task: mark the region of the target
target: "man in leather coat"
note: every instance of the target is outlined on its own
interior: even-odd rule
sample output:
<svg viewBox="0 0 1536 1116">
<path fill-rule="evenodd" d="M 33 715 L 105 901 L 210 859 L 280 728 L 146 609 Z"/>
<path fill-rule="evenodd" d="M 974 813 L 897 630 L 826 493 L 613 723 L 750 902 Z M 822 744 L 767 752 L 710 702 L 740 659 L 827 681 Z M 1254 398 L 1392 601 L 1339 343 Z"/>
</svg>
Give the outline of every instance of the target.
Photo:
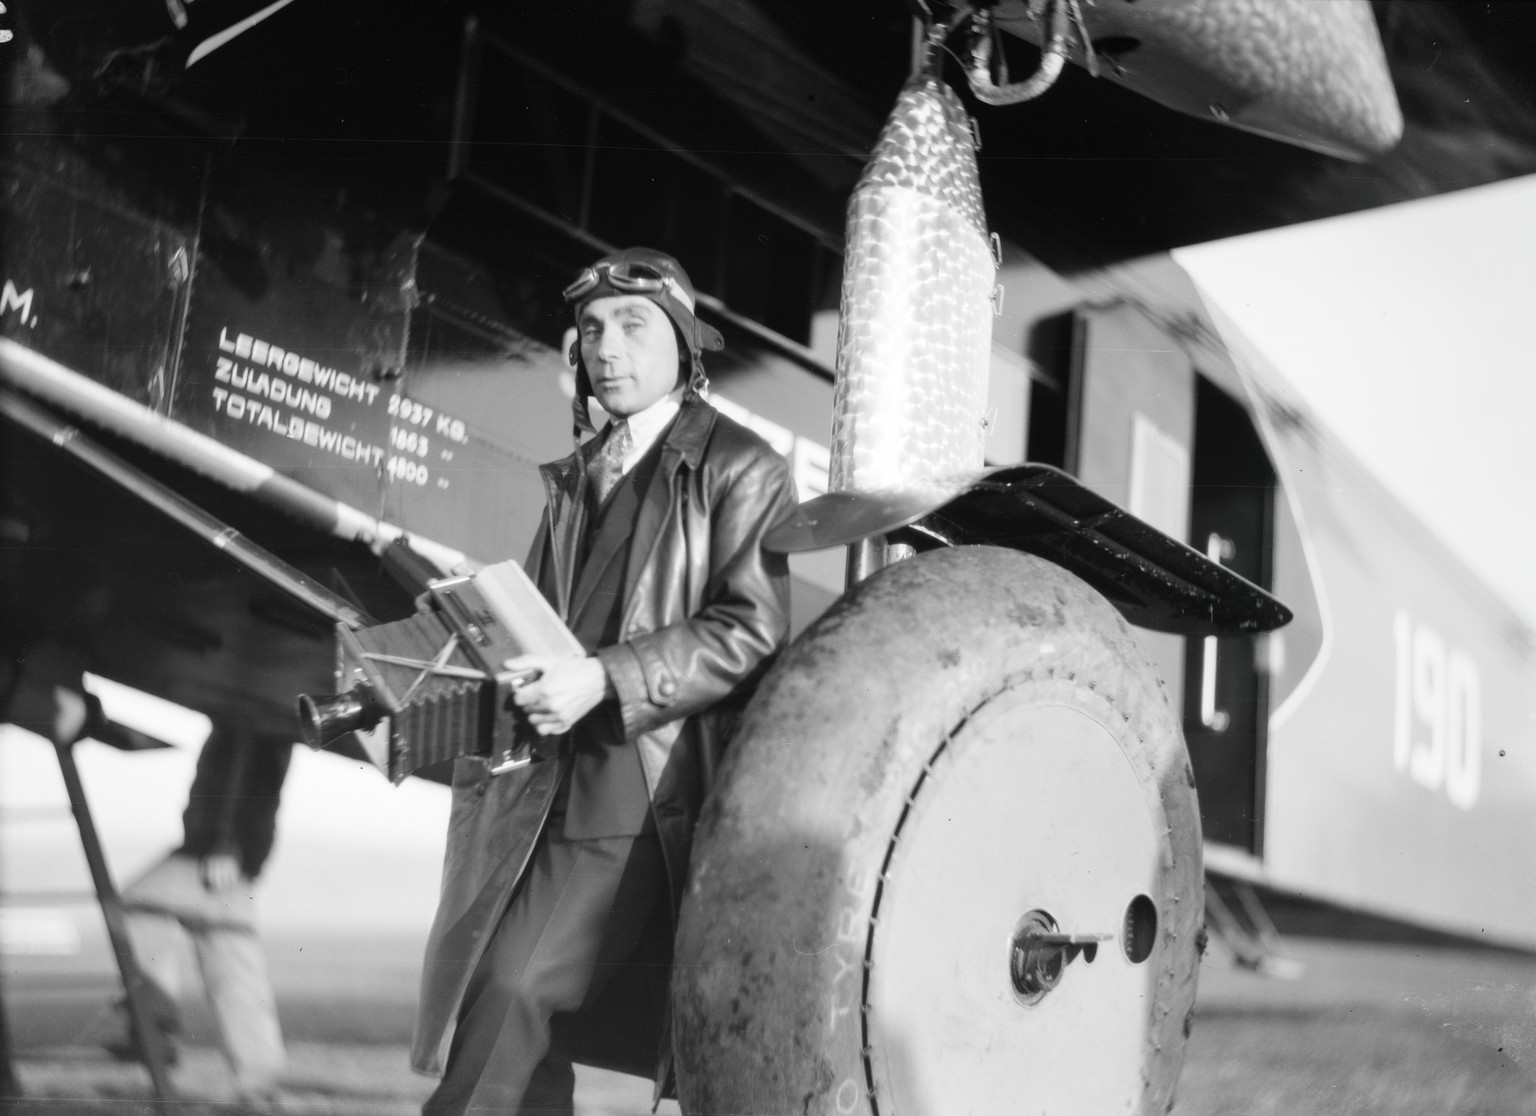
<svg viewBox="0 0 1536 1116">
<path fill-rule="evenodd" d="M 457 760 L 441 901 L 427 950 L 413 1058 L 415 1068 L 444 1078 L 423 1112 L 571 1111 L 574 1059 L 665 1079 L 671 1058 L 664 1011 L 672 926 L 685 883 L 692 832 L 720 753 L 754 685 L 789 632 L 786 560 L 763 551 L 761 537 L 795 506 L 788 464 L 755 435 L 705 403 L 702 350 L 722 347 L 721 335 L 694 316 L 694 289 L 676 259 L 649 249 L 629 249 L 598 261 L 565 290 L 576 316 L 577 426 L 589 430 L 589 392 L 615 421 L 565 460 L 542 468 L 548 503 L 527 570 L 587 649 L 587 657 L 526 656 L 507 665 L 540 672 L 515 699 L 547 745 L 545 761 L 493 778 L 479 757 Z"/>
</svg>

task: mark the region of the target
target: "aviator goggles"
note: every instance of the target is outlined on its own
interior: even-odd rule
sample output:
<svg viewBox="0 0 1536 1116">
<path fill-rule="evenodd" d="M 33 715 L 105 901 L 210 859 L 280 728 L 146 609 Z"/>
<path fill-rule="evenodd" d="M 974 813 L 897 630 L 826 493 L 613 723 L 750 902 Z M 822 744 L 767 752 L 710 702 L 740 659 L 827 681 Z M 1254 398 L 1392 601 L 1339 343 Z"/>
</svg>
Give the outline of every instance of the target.
<svg viewBox="0 0 1536 1116">
<path fill-rule="evenodd" d="M 631 261 L 605 262 L 584 268 L 577 278 L 562 291 L 566 302 L 576 301 L 594 290 L 605 281 L 615 290 L 623 293 L 648 294 L 669 293 L 691 312 L 694 310 L 694 300 L 675 278 L 646 263 Z"/>
</svg>

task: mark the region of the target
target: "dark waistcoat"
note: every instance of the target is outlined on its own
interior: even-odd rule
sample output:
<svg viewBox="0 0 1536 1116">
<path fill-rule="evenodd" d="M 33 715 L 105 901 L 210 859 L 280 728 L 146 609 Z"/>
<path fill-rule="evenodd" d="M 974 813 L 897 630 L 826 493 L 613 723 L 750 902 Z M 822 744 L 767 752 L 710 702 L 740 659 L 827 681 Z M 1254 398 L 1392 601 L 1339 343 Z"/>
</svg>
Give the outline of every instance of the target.
<svg viewBox="0 0 1536 1116">
<path fill-rule="evenodd" d="M 567 840 L 636 835 L 649 827 L 650 803 L 637 749 L 627 742 L 615 702 L 607 701 L 591 712 L 573 731 L 570 770 L 559 791 L 551 824 L 562 825 Z M 614 488 L 600 507 L 589 492 L 587 526 L 575 573 L 569 627 L 589 653 L 620 639 L 622 598 L 635 523 L 655 469 L 658 448 L 654 445 Z M 553 587 L 541 586 L 549 597 Z M 563 805 L 564 821 L 557 818 Z"/>
</svg>

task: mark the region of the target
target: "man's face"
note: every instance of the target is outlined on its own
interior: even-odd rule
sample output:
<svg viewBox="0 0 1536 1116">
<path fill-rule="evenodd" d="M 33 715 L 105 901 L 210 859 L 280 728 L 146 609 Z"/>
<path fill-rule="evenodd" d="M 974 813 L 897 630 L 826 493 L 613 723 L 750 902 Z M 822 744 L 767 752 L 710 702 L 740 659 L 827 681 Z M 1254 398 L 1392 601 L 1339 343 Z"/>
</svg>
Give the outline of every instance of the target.
<svg viewBox="0 0 1536 1116">
<path fill-rule="evenodd" d="M 669 317 L 660 307 L 641 295 L 618 295 L 595 299 L 582 309 L 578 323 L 581 353 L 596 399 L 609 414 L 622 418 L 637 414 L 680 386 L 681 374 L 677 338 Z"/>
</svg>

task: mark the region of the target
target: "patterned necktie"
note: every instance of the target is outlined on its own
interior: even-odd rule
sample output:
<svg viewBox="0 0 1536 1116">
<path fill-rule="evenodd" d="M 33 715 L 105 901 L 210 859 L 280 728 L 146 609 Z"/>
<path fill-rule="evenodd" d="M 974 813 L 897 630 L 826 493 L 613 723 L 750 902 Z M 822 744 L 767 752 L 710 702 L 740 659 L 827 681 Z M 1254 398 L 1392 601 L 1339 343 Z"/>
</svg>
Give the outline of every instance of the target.
<svg viewBox="0 0 1536 1116">
<path fill-rule="evenodd" d="M 588 472 L 599 504 L 604 503 L 623 475 L 623 464 L 625 456 L 633 449 L 633 439 L 627 420 L 619 419 L 611 425 L 604 443 L 590 463 Z"/>
</svg>

